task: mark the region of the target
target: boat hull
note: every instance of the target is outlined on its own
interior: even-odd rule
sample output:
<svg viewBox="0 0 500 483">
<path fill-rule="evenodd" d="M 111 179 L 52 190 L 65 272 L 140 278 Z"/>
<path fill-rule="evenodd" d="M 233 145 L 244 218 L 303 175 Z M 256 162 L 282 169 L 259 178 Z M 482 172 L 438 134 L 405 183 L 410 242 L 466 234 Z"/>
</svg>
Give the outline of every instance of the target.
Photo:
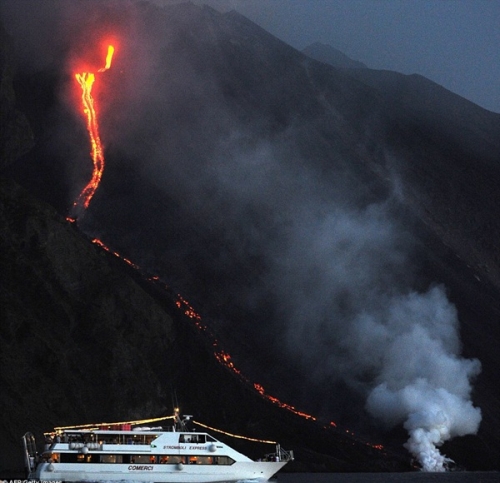
<svg viewBox="0 0 500 483">
<path fill-rule="evenodd" d="M 138 481 L 150 483 L 232 483 L 245 480 L 267 481 L 287 463 L 266 461 L 258 462 L 251 462 L 237 462 L 229 466 L 178 465 L 116 464 L 109 465 L 84 463 L 80 464 L 50 463 L 41 464 L 35 473 L 29 476 L 37 480 L 48 481 L 83 482 L 108 481 Z"/>
</svg>

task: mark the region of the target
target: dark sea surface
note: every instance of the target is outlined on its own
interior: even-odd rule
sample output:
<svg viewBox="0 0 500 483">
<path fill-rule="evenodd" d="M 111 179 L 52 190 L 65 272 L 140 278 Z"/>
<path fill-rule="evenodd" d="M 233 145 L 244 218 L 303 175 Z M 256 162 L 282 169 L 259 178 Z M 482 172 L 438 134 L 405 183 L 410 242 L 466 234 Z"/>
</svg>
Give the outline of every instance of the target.
<svg viewBox="0 0 500 483">
<path fill-rule="evenodd" d="M 418 472 L 411 472 L 407 473 L 294 473 L 286 473 L 280 474 L 275 478 L 277 483 L 396 483 L 400 482 L 405 483 L 422 483 L 426 482 L 437 483 L 487 483 L 500 482 L 500 472 L 446 472 L 440 473 Z"/>
</svg>

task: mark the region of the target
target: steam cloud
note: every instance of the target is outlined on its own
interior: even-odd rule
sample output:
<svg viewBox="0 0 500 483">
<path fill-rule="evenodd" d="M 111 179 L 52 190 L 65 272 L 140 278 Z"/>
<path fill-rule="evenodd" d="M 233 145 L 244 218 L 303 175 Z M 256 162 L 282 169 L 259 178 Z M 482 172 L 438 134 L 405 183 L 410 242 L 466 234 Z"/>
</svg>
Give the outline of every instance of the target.
<svg viewBox="0 0 500 483">
<path fill-rule="evenodd" d="M 366 407 L 375 416 L 390 424 L 403 422 L 410 435 L 406 447 L 418 460 L 425 471 L 443 471 L 449 460 L 440 454 L 436 447 L 452 437 L 476 433 L 481 419 L 480 410 L 472 405 L 470 398 L 470 379 L 480 372 L 480 363 L 476 360 L 460 359 L 459 354 L 459 343 L 457 335 L 457 318 L 454 308 L 449 304 L 441 287 L 436 287 L 423 294 L 413 294 L 393 300 L 383 324 L 375 321 L 375 332 L 383 334 L 380 346 L 385 352 L 380 354 L 381 366 L 376 380 L 380 382 L 369 394 Z"/>
<path fill-rule="evenodd" d="M 236 193 L 241 187 L 240 201 L 253 193 L 266 212 L 278 211 L 286 230 L 282 231 L 278 251 L 267 245 L 270 268 L 267 289 L 278 297 L 282 320 L 286 320 L 286 342 L 291 355 L 299 355 L 309 374 L 318 380 L 339 379 L 366 395 L 366 410 L 389 427 L 403 423 L 409 435 L 406 447 L 426 471 L 444 471 L 451 460 L 440 454 L 438 447 L 448 439 L 477 432 L 482 412 L 471 403 L 471 380 L 480 373 L 480 361 L 460 358 L 459 322 L 456 309 L 448 300 L 443 286 L 436 285 L 420 292 L 412 288 L 411 263 L 412 241 L 392 212 L 392 198 L 359 208 L 345 202 L 347 193 L 337 186 L 342 193 L 335 202 L 324 202 L 319 195 L 326 189 L 306 167 L 301 173 L 278 161 L 283 156 L 273 148 L 260 149 L 250 164 L 246 156 L 240 156 L 227 174 L 227 166 L 218 180 L 231 180 L 224 187 Z M 278 209 L 276 197 L 262 194 L 271 193 L 276 184 L 283 184 L 287 193 Z M 266 177 L 255 174 L 255 161 L 266 158 Z M 239 175 L 245 179 L 245 187 L 236 182 Z"/>
<path fill-rule="evenodd" d="M 395 213 L 393 195 L 375 199 L 365 196 L 361 183 L 348 173 L 350 160 L 335 150 L 334 140 L 324 149 L 324 140 L 303 124 L 263 139 L 264 130 L 256 119 L 243 125 L 235 114 L 243 104 L 232 107 L 221 93 L 221 75 L 213 70 L 209 56 L 201 49 L 196 57 L 191 43 L 200 37 L 203 48 L 209 44 L 202 35 L 215 35 L 216 29 L 205 30 L 200 22 L 190 34 L 189 6 L 173 16 L 145 15 L 146 5 L 129 3 L 125 9 L 119 1 L 120 16 L 107 14 L 107 22 L 119 20 L 128 34 L 121 37 L 121 48 L 127 55 L 118 55 L 112 76 L 123 71 L 114 105 L 107 114 L 113 125 L 104 136 L 138 165 L 142 176 L 172 199 L 205 230 L 232 240 L 231 252 L 220 243 L 217 248 L 221 265 L 257 256 L 264 261 L 259 287 L 245 290 L 249 306 L 263 299 L 272 299 L 276 307 L 275 326 L 286 327 L 284 344 L 291 358 L 298 360 L 315 381 L 341 381 L 364 396 L 369 413 L 389 426 L 403 423 L 409 434 L 407 448 L 427 471 L 443 471 L 448 461 L 437 449 L 448 438 L 477 432 L 482 413 L 471 402 L 471 380 L 480 372 L 480 362 L 461 358 L 457 311 L 447 298 L 444 287 L 438 285 L 416 290 L 412 274 L 413 239 Z M 57 31 L 63 36 L 77 25 L 82 4 L 98 8 L 99 2 L 72 3 L 58 2 L 56 12 L 40 8 L 40 17 L 65 26 Z M 264 85 L 249 105 L 264 97 L 275 87 L 279 99 L 284 86 Z M 143 255 L 163 224 L 158 222 L 137 251 Z M 341 115 L 334 112 L 328 120 L 342 131 Z M 30 59 L 50 59 L 50 53 L 38 50 L 36 55 L 25 55 Z M 35 34 L 31 49 L 40 49 L 43 44 Z M 165 246 L 160 248 L 172 259 L 177 255 Z M 326 177 L 318 167 L 318 161 L 329 168 Z M 11 16 L 23 19 L 22 14 L 12 7 Z M 23 31 L 42 29 L 41 22 Z M 309 78 L 305 72 L 295 73 L 298 79 Z M 307 152 L 316 152 L 314 161 L 308 158 Z M 196 246 L 192 240 L 181 248 Z M 133 224 L 127 220 L 127 229 L 134 230 Z M 127 200 L 120 200 L 120 213 Z M 168 28 L 162 24 L 174 18 Z"/>
</svg>

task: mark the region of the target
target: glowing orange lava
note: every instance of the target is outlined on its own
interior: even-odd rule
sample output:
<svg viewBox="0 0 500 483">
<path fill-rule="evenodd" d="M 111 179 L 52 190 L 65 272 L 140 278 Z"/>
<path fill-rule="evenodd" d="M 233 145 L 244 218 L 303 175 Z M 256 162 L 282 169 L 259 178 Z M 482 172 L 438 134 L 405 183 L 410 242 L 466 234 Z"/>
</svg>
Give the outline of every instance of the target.
<svg viewBox="0 0 500 483">
<path fill-rule="evenodd" d="M 91 93 L 96 74 L 89 72 L 74 74 L 82 90 L 81 99 L 84 114 L 86 118 L 91 147 L 91 155 L 93 162 L 93 170 L 91 179 L 74 203 L 74 207 L 81 206 L 86 210 L 99 185 L 104 169 L 104 158 L 103 149 L 99 134 L 99 128 L 97 115 L 94 104 L 94 100 Z M 307 413 L 298 410 L 292 405 L 282 402 L 277 398 L 268 394 L 260 384 L 251 382 L 235 365 L 230 354 L 220 348 L 215 336 L 202 321 L 202 318 L 183 297 L 177 295 L 176 305 L 187 317 L 191 319 L 199 330 L 204 331 L 215 349 L 214 354 L 216 360 L 234 374 L 243 382 L 253 387 L 263 398 L 280 407 L 307 420 L 317 421 L 317 418 Z M 119 258 L 136 270 L 141 271 L 140 267 L 131 261 L 112 250 L 97 238 L 91 241 L 104 250 Z M 104 67 L 100 68 L 97 72 L 104 72 L 111 67 L 115 47 L 109 44 Z M 373 445 L 366 443 L 374 449 L 383 450 L 383 445 Z M 325 428 L 337 428 L 336 423 L 332 421 Z M 150 280 L 159 283 L 161 278 L 153 275 Z M 199 425 L 216 431 L 223 432 L 197 422 L 193 421 Z M 268 443 L 276 443 L 273 441 L 266 441 L 249 438 L 243 438 Z M 67 217 L 68 222 L 76 222 L 75 218 Z M 229 433 L 223 433 L 235 437 L 242 437 Z M 166 418 L 158 418 L 147 421 L 156 421 Z M 346 433 L 354 434 L 346 429 Z"/>
<path fill-rule="evenodd" d="M 267 393 L 262 385 L 258 383 L 252 383 L 241 371 L 235 364 L 230 354 L 226 351 L 220 348 L 218 340 L 209 328 L 202 322 L 202 318 L 189 303 L 189 302 L 178 293 L 175 304 L 180 311 L 187 317 L 192 320 L 197 328 L 201 331 L 205 332 L 205 336 L 209 339 L 214 350 L 213 354 L 218 362 L 232 373 L 242 382 L 251 386 L 263 398 L 277 406 L 309 421 L 317 421 L 317 418 L 312 415 L 302 411 L 287 403 L 283 402 L 278 398 Z M 112 250 L 100 240 L 96 238 L 91 241 L 104 250 L 120 259 L 138 271 L 142 271 L 141 268 L 130 260 L 122 256 L 117 252 Z M 149 281 L 161 284 L 169 292 L 168 286 L 163 284 L 159 276 L 150 276 Z M 334 421 L 330 421 L 327 425 L 323 426 L 324 429 L 337 430 L 337 425 Z M 377 445 L 365 442 L 366 445 L 376 450 L 383 451 L 384 449 L 383 445 Z M 356 434 L 345 428 L 345 432 L 354 438 Z M 197 424 L 204 426 L 200 423 L 193 421 Z M 361 441 L 359 437 L 355 440 Z"/>
<path fill-rule="evenodd" d="M 98 72 L 103 72 L 107 70 L 111 67 L 111 64 L 114 52 L 114 48 L 112 45 L 108 45 L 108 50 L 106 58 L 105 67 L 99 69 Z"/>
<path fill-rule="evenodd" d="M 313 416 L 304 412 L 298 410 L 293 406 L 282 402 L 277 398 L 273 396 L 268 395 L 260 384 L 254 383 L 254 388 L 266 399 L 274 404 L 295 414 L 309 420 L 316 421 L 316 418 Z"/>
<path fill-rule="evenodd" d="M 112 254 L 126 263 L 132 267 L 137 270 L 140 270 L 140 267 L 132 262 L 132 261 L 122 256 L 117 252 L 113 251 L 100 240 L 96 238 L 92 240 L 92 244 L 93 243 L 97 245 L 106 251 Z"/>
<path fill-rule="evenodd" d="M 88 72 L 74 74 L 82 90 L 81 98 L 83 109 L 87 122 L 87 129 L 89 134 L 91 146 L 91 155 L 93 162 L 93 170 L 91 179 L 81 192 L 74 204 L 75 207 L 81 205 L 86 209 L 89 205 L 92 198 L 100 182 L 104 168 L 104 158 L 103 149 L 99 134 L 99 126 L 93 98 L 91 93 L 95 78 L 95 74 Z M 98 72 L 104 72 L 110 68 L 114 51 L 114 47 L 110 45 L 107 53 L 105 67 L 99 69 Z"/>
</svg>

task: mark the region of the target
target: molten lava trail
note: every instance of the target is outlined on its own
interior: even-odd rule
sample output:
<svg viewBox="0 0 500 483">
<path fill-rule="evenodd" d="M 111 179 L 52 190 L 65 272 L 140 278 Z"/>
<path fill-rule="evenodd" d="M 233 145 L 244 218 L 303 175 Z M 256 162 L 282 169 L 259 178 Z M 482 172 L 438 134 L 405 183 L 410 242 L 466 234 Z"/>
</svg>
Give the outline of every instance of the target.
<svg viewBox="0 0 500 483">
<path fill-rule="evenodd" d="M 74 74 L 82 90 L 81 100 L 83 109 L 87 122 L 87 128 L 89 135 L 91 146 L 91 155 L 93 162 L 93 170 L 91 179 L 81 192 L 78 198 L 74 203 L 74 207 L 82 206 L 86 210 L 99 185 L 104 169 L 104 158 L 103 149 L 99 133 L 99 128 L 98 119 L 92 95 L 92 89 L 95 79 L 95 74 L 88 72 Z M 105 66 L 97 71 L 104 72 L 110 68 L 114 51 L 114 47 L 110 45 L 107 53 Z"/>
<path fill-rule="evenodd" d="M 218 362 L 244 383 L 250 386 L 259 393 L 262 398 L 283 409 L 309 421 L 318 421 L 317 418 L 290 405 L 267 393 L 263 386 L 257 383 L 252 383 L 235 365 L 230 354 L 221 348 L 215 334 L 202 322 L 202 318 L 184 297 L 177 293 L 175 304 L 180 311 L 187 317 L 192 320 L 197 328 L 203 332 L 213 349 L 213 354 Z M 100 240 L 96 238 L 92 242 L 109 253 L 120 259 L 132 267 L 145 275 L 141 268 L 130 260 L 122 256 L 117 252 L 112 250 Z M 148 280 L 152 283 L 158 284 L 166 293 L 173 293 L 168 286 L 161 282 L 160 276 L 147 276 Z M 376 450 L 384 451 L 383 445 L 375 445 L 356 437 L 357 441 L 365 444 Z M 338 430 L 337 424 L 332 420 L 328 424 L 323 426 L 326 430 Z M 354 438 L 355 436 L 352 431 L 345 429 L 345 432 Z M 194 423 L 203 426 L 201 423 L 194 421 Z M 229 433 L 224 433 L 233 436 Z"/>
</svg>

